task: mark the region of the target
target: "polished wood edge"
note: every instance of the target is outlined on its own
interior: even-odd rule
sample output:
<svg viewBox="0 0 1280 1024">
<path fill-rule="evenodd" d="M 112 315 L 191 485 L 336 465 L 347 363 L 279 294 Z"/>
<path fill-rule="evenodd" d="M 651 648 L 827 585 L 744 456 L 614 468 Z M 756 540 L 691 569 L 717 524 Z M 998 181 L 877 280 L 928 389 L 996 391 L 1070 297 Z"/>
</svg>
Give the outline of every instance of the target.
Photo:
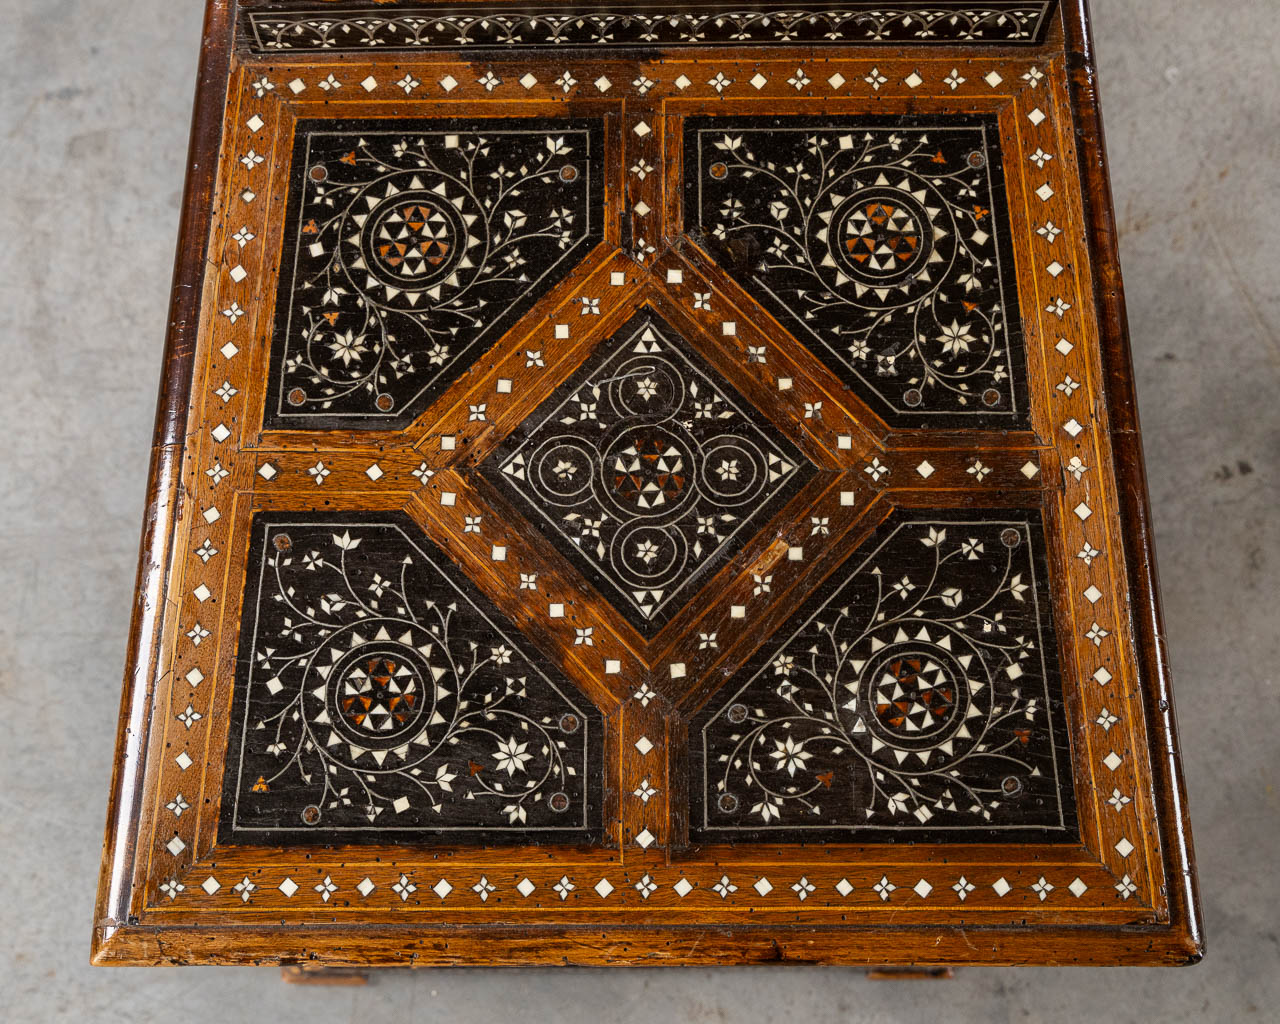
<svg viewBox="0 0 1280 1024">
<path fill-rule="evenodd" d="M 1169 966 L 1189 962 L 1183 933 L 1167 927 L 994 927 L 972 926 L 892 927 L 846 923 L 836 927 L 787 926 L 751 927 L 692 926 L 676 927 L 525 927 L 518 930 L 482 926 L 353 928 L 335 925 L 304 928 L 256 927 L 217 929 L 116 926 L 106 929 L 95 947 L 95 965 L 180 965 L 190 962 L 225 965 L 288 965 L 312 960 L 316 948 L 323 948 L 325 967 L 664 966 L 707 966 L 780 964 L 884 967 L 890 935 L 893 966 L 1018 965 L 1063 966 Z"/>
<path fill-rule="evenodd" d="M 1093 285 L 1104 371 L 1103 388 L 1110 420 L 1119 509 L 1130 593 L 1130 619 L 1146 715 L 1162 852 L 1170 907 L 1170 929 L 1185 942 L 1185 963 L 1196 963 L 1204 956 L 1205 946 L 1191 830 L 1172 692 L 1154 547 L 1151 509 L 1139 424 L 1128 326 L 1092 36 L 1089 25 L 1089 0 L 1070 0 L 1062 5 L 1067 65 L 1089 243 L 1095 258 Z"/>
<path fill-rule="evenodd" d="M 187 418 L 194 378 L 194 361 L 201 310 L 230 63 L 234 19 L 233 0 L 208 0 L 202 33 L 185 182 L 150 465 L 122 697 L 94 922 L 126 920 L 131 899 L 138 814 L 145 764 L 144 749 L 150 721 L 157 670 L 155 644 L 182 500 L 181 479 Z M 95 958 L 100 931 L 94 927 Z"/>
</svg>

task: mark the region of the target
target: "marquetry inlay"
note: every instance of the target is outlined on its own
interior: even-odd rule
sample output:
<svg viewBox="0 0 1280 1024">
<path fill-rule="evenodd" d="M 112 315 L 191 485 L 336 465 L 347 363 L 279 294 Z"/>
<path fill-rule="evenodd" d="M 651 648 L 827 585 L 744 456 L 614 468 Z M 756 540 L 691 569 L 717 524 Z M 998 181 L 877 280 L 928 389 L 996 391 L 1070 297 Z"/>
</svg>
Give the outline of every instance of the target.
<svg viewBox="0 0 1280 1024">
<path fill-rule="evenodd" d="M 147 534 L 95 951 L 101 961 L 390 963 L 649 962 L 1166 962 L 1194 958 L 1199 940 L 1153 582 L 1114 249 L 1079 12 L 1044 2 L 629 5 L 214 0 Z"/>
</svg>

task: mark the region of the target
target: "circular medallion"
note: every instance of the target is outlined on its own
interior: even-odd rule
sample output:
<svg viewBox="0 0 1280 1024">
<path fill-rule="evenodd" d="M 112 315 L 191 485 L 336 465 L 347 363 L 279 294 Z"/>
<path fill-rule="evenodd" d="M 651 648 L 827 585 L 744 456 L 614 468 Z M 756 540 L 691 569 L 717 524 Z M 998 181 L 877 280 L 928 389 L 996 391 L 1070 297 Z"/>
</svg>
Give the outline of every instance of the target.
<svg viewBox="0 0 1280 1024">
<path fill-rule="evenodd" d="M 366 620 L 335 631 L 315 653 L 307 667 L 302 696 L 305 719 L 314 741 L 325 746 L 328 757 L 358 770 L 366 771 L 385 766 L 399 768 L 427 755 L 450 711 L 441 712 L 441 701 L 457 699 L 441 681 L 446 671 L 438 654 L 433 664 L 433 638 L 414 624 L 390 620 Z"/>
<path fill-rule="evenodd" d="M 608 550 L 610 564 L 616 574 L 618 581 L 644 603 L 649 599 L 638 596 L 644 592 L 665 591 L 682 579 L 687 570 L 689 559 L 688 544 L 681 531 L 640 520 L 625 525 L 614 534 Z"/>
<path fill-rule="evenodd" d="M 610 501 L 631 517 L 655 517 L 664 516 L 681 506 L 693 492 L 692 474 L 694 461 L 687 442 L 662 425 L 646 424 L 621 431 L 604 449 L 602 464 L 604 490 Z"/>
<path fill-rule="evenodd" d="M 613 405 L 622 413 L 652 420 L 669 418 L 681 409 L 686 399 L 685 381 L 675 372 L 675 368 L 668 362 L 636 358 L 625 362 L 610 378 L 610 398 Z"/>
<path fill-rule="evenodd" d="M 759 447 L 744 437 L 733 435 L 725 435 L 712 439 L 704 444 L 699 469 L 699 484 L 719 507 L 738 507 L 758 499 L 764 491 L 769 477 L 769 469 L 766 457 Z"/>
<path fill-rule="evenodd" d="M 968 697 L 968 685 L 960 665 L 941 651 L 929 648 L 916 649 L 908 646 L 894 649 L 869 666 L 864 681 L 868 725 L 886 741 L 897 747 L 928 747 L 942 741 L 960 724 Z"/>
<path fill-rule="evenodd" d="M 905 192 L 887 189 L 873 189 L 857 193 L 839 208 L 833 218 L 832 247 L 837 260 L 846 274 L 871 286 L 886 286 L 916 275 L 926 261 L 932 246 L 929 219 L 922 205 Z"/>
<path fill-rule="evenodd" d="M 362 736 L 383 737 L 396 735 L 413 726 L 417 721 L 423 706 L 424 683 L 420 666 L 415 659 L 396 649 L 367 648 L 357 651 L 342 663 L 335 694 L 338 714 L 349 730 Z"/>
<path fill-rule="evenodd" d="M 857 675 L 857 701 L 847 710 L 849 733 L 868 757 L 896 771 L 938 764 L 961 757 L 980 741 L 991 713 L 991 696 L 994 690 L 984 659 L 961 633 L 943 630 L 936 623 L 922 627 L 911 636 L 895 625 L 871 634 L 858 644 L 859 653 L 850 655 L 861 665 Z"/>
<path fill-rule="evenodd" d="M 896 169 L 877 174 L 871 184 L 866 168 L 846 175 L 824 197 L 825 210 L 813 220 L 810 233 L 810 251 L 823 253 L 818 272 L 837 293 L 864 308 L 894 308 L 924 299 L 945 279 L 957 254 L 957 229 L 948 203 L 926 179 Z M 902 175 L 892 182 L 885 173 Z"/>
<path fill-rule="evenodd" d="M 552 438 L 542 444 L 530 457 L 527 475 L 541 498 L 557 506 L 569 507 L 580 503 L 590 496 L 597 455 L 584 440 L 568 436 Z"/>
<path fill-rule="evenodd" d="M 465 285 L 479 269 L 471 257 L 482 241 L 470 231 L 471 224 L 484 223 L 481 209 L 470 192 L 443 175 L 425 170 L 418 172 L 395 172 L 368 186 L 344 216 L 351 225 L 342 231 L 342 259 L 354 285 L 381 305 L 417 312 L 440 304 Z"/>
<path fill-rule="evenodd" d="M 454 208 L 434 194 L 419 191 L 402 193 L 376 207 L 366 224 L 364 242 L 371 271 L 390 284 L 419 290 L 451 272 L 463 251 L 460 242 L 463 232 L 461 220 Z"/>
</svg>

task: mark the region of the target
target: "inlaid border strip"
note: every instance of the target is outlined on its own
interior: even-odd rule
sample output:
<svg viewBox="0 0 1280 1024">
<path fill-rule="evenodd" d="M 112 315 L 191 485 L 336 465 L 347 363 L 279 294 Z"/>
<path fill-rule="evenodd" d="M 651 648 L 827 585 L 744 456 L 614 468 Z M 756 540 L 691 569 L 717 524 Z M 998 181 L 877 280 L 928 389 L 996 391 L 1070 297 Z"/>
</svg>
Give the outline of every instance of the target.
<svg viewBox="0 0 1280 1024">
<path fill-rule="evenodd" d="M 166 780 L 162 781 L 152 812 L 151 823 L 157 827 L 150 849 L 151 859 L 146 872 L 147 911 L 153 914 L 171 907 L 178 913 L 186 912 L 182 905 L 205 902 L 215 896 L 202 884 L 211 877 L 220 884 L 224 880 L 212 872 L 215 867 L 224 872 L 234 866 L 240 867 L 243 873 L 241 881 L 247 876 L 258 889 L 253 903 L 259 904 L 265 900 L 278 901 L 287 905 L 294 902 L 286 887 L 275 893 L 276 885 L 263 890 L 254 879 L 278 867 L 232 858 L 227 850 L 215 848 L 212 830 L 200 828 L 199 813 L 193 816 L 186 815 L 182 803 L 191 803 L 190 794 L 176 793 L 176 787 L 182 784 L 182 779 L 192 779 L 186 772 L 200 764 L 202 777 L 205 770 L 215 767 L 216 755 L 207 745 L 211 738 L 209 723 L 219 721 L 217 689 L 217 679 L 225 674 L 210 659 L 209 648 L 204 646 L 206 641 L 225 646 L 228 633 L 221 622 L 212 618 L 218 609 L 230 609 L 223 614 L 234 613 L 234 599 L 228 590 L 227 567 L 231 562 L 239 562 L 225 553 L 219 558 L 217 548 L 229 553 L 235 547 L 234 536 L 243 530 L 244 517 L 248 510 L 247 504 L 255 501 L 247 495 L 253 494 L 266 501 L 287 500 L 291 509 L 295 503 L 282 494 L 273 500 L 268 493 L 282 487 L 290 493 L 300 486 L 307 494 L 323 495 L 325 503 L 337 492 L 349 492 L 352 485 L 363 493 L 370 492 L 370 483 L 377 492 L 386 489 L 397 492 L 406 486 L 416 490 L 427 485 L 427 480 L 435 475 L 436 470 L 424 460 L 412 475 L 417 479 L 412 485 L 403 478 L 408 474 L 401 472 L 400 461 L 392 452 L 379 450 L 376 461 L 366 464 L 366 460 L 374 457 L 374 453 L 368 450 L 352 451 L 346 455 L 332 450 L 317 452 L 313 445 L 304 453 L 297 453 L 304 459 L 295 466 L 285 451 L 273 452 L 258 470 L 255 478 L 254 469 L 264 452 L 258 451 L 253 459 L 240 458 L 240 441 L 235 432 L 225 423 L 244 424 L 248 405 L 253 405 L 257 399 L 252 395 L 228 385 L 227 372 L 245 387 L 245 367 L 234 368 L 241 352 L 260 344 L 260 332 L 255 325 L 263 303 L 251 302 L 254 283 L 264 271 L 265 263 L 269 262 L 264 240 L 248 238 L 248 234 L 266 235 L 271 219 L 268 209 L 275 196 L 275 188 L 262 180 L 267 170 L 275 166 L 277 154 L 282 152 L 282 139 L 287 137 L 295 110 L 286 93 L 298 98 L 313 85 L 321 92 L 330 93 L 345 86 L 333 78 L 326 67 L 309 67 L 297 78 L 285 82 L 283 76 L 274 76 L 284 84 L 280 87 L 258 69 L 243 68 L 238 90 L 242 105 L 236 105 L 235 124 L 244 126 L 237 128 L 224 201 L 231 217 L 219 225 L 217 251 L 221 252 L 219 289 L 207 314 L 210 322 L 217 324 L 209 341 L 206 354 L 210 361 L 206 381 L 206 408 L 203 422 L 210 423 L 222 416 L 223 422 L 208 432 L 201 430 L 198 441 L 195 437 L 189 445 L 191 487 L 200 515 L 189 519 L 191 525 L 190 544 L 192 552 L 188 562 L 191 572 L 184 575 L 181 591 L 181 613 L 172 631 L 172 638 L 176 648 L 177 658 L 170 680 L 168 699 L 170 715 L 166 717 L 166 731 L 157 746 L 172 755 L 180 738 L 182 748 L 173 760 L 173 767 L 166 767 Z M 1103 866 L 1091 859 L 1087 863 L 1071 858 L 1072 877 L 1066 878 L 1044 875 L 1050 887 L 1037 889 L 1031 884 L 1025 885 L 1029 899 L 1036 903 L 1042 903 L 1054 887 L 1070 893 L 1082 904 L 1090 905 L 1091 912 L 1107 911 L 1128 916 L 1135 912 L 1122 909 L 1132 897 L 1151 888 L 1151 880 L 1146 870 L 1137 867 L 1137 863 L 1149 852 L 1130 840 L 1130 835 L 1137 839 L 1142 835 L 1133 800 L 1129 798 L 1115 806 L 1114 814 L 1119 816 L 1101 828 L 1107 842 L 1096 847 L 1104 858 Z M 1016 124 L 1023 116 L 1034 128 L 1043 130 L 1046 143 L 1055 137 L 1058 141 L 1052 145 L 1053 153 L 1045 153 L 1042 146 L 1035 155 L 1028 157 L 1027 168 L 1034 167 L 1034 171 L 1024 170 L 1024 174 L 1033 174 L 1033 179 L 1024 186 L 1029 189 L 1037 181 L 1042 182 L 1033 199 L 1027 198 L 1027 205 L 1033 211 L 1053 201 L 1054 206 L 1067 202 L 1070 190 L 1065 186 L 1062 152 L 1063 139 L 1061 133 L 1067 129 L 1058 106 L 1065 98 L 1056 92 L 1052 102 L 1040 87 L 1046 78 L 1055 79 L 1034 65 L 1013 61 L 1002 61 L 997 65 L 1006 73 L 1002 75 L 993 67 L 985 76 L 977 74 L 971 87 L 982 93 L 998 91 L 1002 100 L 1007 103 L 1011 97 L 1014 105 L 1008 108 L 1008 118 Z M 437 517 L 467 520 L 467 529 L 459 524 L 454 536 L 464 545 L 473 540 L 480 546 L 477 558 L 487 557 L 491 539 L 480 522 L 493 520 L 462 482 L 454 481 L 446 492 L 435 487 L 454 479 L 441 476 L 432 480 L 432 508 L 438 500 Z M 892 79 L 872 68 L 865 76 L 861 73 L 869 61 L 850 60 L 839 64 L 848 75 L 835 72 L 825 84 L 835 91 L 855 80 L 866 82 L 871 90 L 878 93 L 882 87 L 907 96 L 916 93 L 939 68 L 949 66 L 949 61 L 940 62 L 936 68 L 921 64 L 910 74 L 902 76 L 907 64 L 892 68 L 886 62 L 885 67 L 894 73 Z M 651 854 L 648 847 L 656 841 L 642 832 L 627 843 L 624 871 L 645 874 L 659 887 L 676 884 L 658 864 L 663 844 L 656 843 Z M 1081 314 L 1082 305 L 1075 294 L 1069 294 L 1070 302 L 1060 299 L 1044 309 L 1039 327 L 1045 341 L 1057 338 L 1060 330 L 1080 330 L 1084 338 L 1090 335 L 1087 324 L 1075 322 Z M 683 75 L 669 84 L 676 94 L 688 97 L 690 93 L 714 93 L 718 95 L 733 88 L 734 84 L 744 77 L 744 69 L 736 62 L 722 62 L 721 66 L 728 74 L 719 73 L 703 89 Z M 893 876 L 884 869 L 893 858 L 887 858 L 876 864 L 858 866 L 859 871 L 872 873 L 875 877 L 858 878 L 852 865 L 844 865 L 842 877 L 867 897 L 870 906 L 884 903 L 883 893 L 876 890 L 874 883 L 886 876 L 896 886 Z M 1074 512 L 1082 528 L 1086 519 L 1103 512 L 1094 523 L 1107 519 L 1105 496 L 1093 494 L 1088 485 L 1081 484 L 1082 490 L 1069 483 L 1064 476 L 1063 483 L 1069 496 L 1073 491 L 1088 498 L 1090 507 L 1081 508 L 1078 504 Z M 1123 746 L 1123 757 L 1108 746 L 1109 755 L 1100 762 L 1110 778 L 1122 769 L 1127 779 L 1131 773 L 1140 772 L 1140 765 L 1129 756 L 1135 748 L 1131 741 Z M 610 672 L 608 659 L 613 651 L 605 631 L 586 626 L 580 631 L 592 636 L 590 648 L 574 646 L 574 652 L 586 651 L 603 664 L 605 673 Z M 458 432 L 440 435 L 433 432 L 426 439 L 428 447 L 416 452 L 410 462 L 418 464 L 420 455 L 427 454 L 435 463 L 437 456 L 431 455 L 437 445 L 442 449 L 438 458 L 446 460 L 444 440 L 448 437 L 451 450 L 459 443 L 467 443 L 468 438 L 459 423 Z M 841 461 L 851 466 L 859 464 L 862 456 L 854 451 L 852 436 L 837 432 L 847 428 L 840 425 L 844 420 L 833 419 L 823 422 L 823 432 L 837 433 L 837 449 L 842 455 Z M 318 878 L 322 883 L 327 876 L 340 889 L 363 881 L 363 876 L 348 878 L 346 872 L 355 867 L 345 862 L 330 861 L 326 864 L 316 863 L 308 866 L 325 873 Z M 494 100 L 501 102 L 500 96 L 506 90 L 517 88 L 530 92 L 536 83 L 531 80 L 505 84 L 500 80 L 487 84 L 482 80 L 477 83 L 484 94 L 462 97 L 463 100 L 480 100 L 492 94 Z M 1094 620 L 1089 637 L 1080 637 L 1079 644 L 1087 654 L 1102 647 L 1101 641 L 1112 636 L 1115 627 L 1108 618 L 1101 628 Z M 979 902 L 995 909 L 1005 902 L 994 881 L 989 889 L 979 888 L 969 902 L 962 899 L 966 913 L 971 912 Z M 1056 269 L 1045 268 L 1044 273 L 1054 296 L 1064 295 L 1064 282 L 1074 282 L 1075 272 L 1067 274 L 1061 265 L 1052 264 Z M 862 474 L 877 485 L 885 478 L 885 487 L 892 489 L 897 485 L 885 476 L 892 470 L 873 458 L 862 470 Z M 358 67 L 344 78 L 357 78 L 365 69 L 371 72 L 359 85 L 365 93 L 373 94 L 384 88 L 382 83 L 374 80 L 379 67 L 370 69 Z M 1073 388 L 1069 397 L 1065 391 L 1056 398 L 1057 402 L 1086 403 L 1085 392 L 1091 392 L 1093 376 L 1081 371 L 1084 387 L 1078 395 Z M 765 71 L 780 75 L 773 62 L 756 64 L 759 81 L 746 82 L 746 86 L 758 91 L 771 80 Z M 547 625 L 553 628 L 566 628 L 564 605 L 553 602 L 549 606 Z M 795 866 L 804 868 L 808 882 L 827 884 L 815 862 L 805 862 L 803 857 Z M 601 270 L 602 277 L 594 277 L 582 286 L 586 295 L 598 295 L 606 277 L 614 287 L 613 273 L 606 274 Z M 1058 354 L 1064 358 L 1084 359 L 1089 347 L 1074 345 L 1057 348 Z M 935 472 L 934 467 L 923 462 L 901 475 L 925 480 Z M 498 866 L 488 858 L 479 858 L 472 854 L 466 858 L 465 868 L 488 870 Z M 936 864 L 928 860 L 928 867 L 935 872 L 930 878 L 922 874 L 915 882 L 925 881 L 921 888 L 937 888 L 944 880 L 936 874 Z M 440 88 L 449 94 L 471 92 L 463 88 L 451 75 L 440 80 Z M 816 910 L 820 904 L 838 913 L 842 899 L 839 903 L 802 899 L 795 890 L 795 898 L 803 901 L 807 910 Z M 954 68 L 943 83 L 952 93 L 967 80 Z M 661 666 L 660 674 L 669 669 L 673 678 L 687 676 L 689 667 L 682 662 Z M 1086 427 L 1076 421 L 1074 427 L 1063 427 L 1073 444 L 1084 442 L 1079 439 Z M 721 300 L 712 299 L 718 308 L 709 314 L 720 328 L 719 334 L 726 335 L 729 322 L 719 323 Z M 719 857 L 712 853 L 712 866 L 719 870 L 727 868 L 731 861 L 741 863 L 739 858 Z M 1105 725 L 1099 722 L 1097 727 L 1106 735 L 1121 718 L 1106 713 L 1104 708 Z M 1054 426 L 1062 410 L 1045 411 L 1048 417 L 1046 433 L 1057 435 Z M 1038 468 L 1028 460 L 1019 472 L 1029 481 L 1039 474 Z M 395 82 L 394 89 L 409 93 L 422 83 L 417 79 L 407 82 Z M 977 864 L 961 864 L 952 856 L 946 860 L 952 870 L 962 874 L 965 868 L 977 868 Z M 584 92 L 591 88 L 602 93 L 609 85 L 603 75 L 590 85 L 583 85 Z M 657 132 L 646 124 L 642 132 L 638 123 L 627 133 L 642 138 Z M 409 870 L 413 857 L 396 857 L 395 866 L 402 871 Z M 236 211 L 246 218 L 242 223 L 250 229 L 227 237 L 232 227 L 242 222 Z M 1027 866 L 1001 863 L 1004 878 L 1010 871 L 1023 871 Z M 1088 761 L 1082 763 L 1082 768 L 1096 778 L 1092 752 Z M 1037 871 L 1031 881 L 1038 883 L 1047 864 L 1041 861 L 1036 864 Z M 1105 430 L 1094 430 L 1090 426 L 1090 439 L 1101 440 L 1107 436 Z M 648 896 L 636 888 L 633 898 L 651 906 Z M 755 898 L 745 889 L 738 894 L 736 902 L 742 902 Z M 701 865 L 686 863 L 681 866 L 683 871 L 691 871 L 696 867 L 706 868 L 705 860 Z M 975 467 L 971 465 L 969 474 L 977 483 L 983 481 Z M 1120 796 L 1129 797 L 1130 792 L 1136 794 L 1140 787 L 1127 786 Z M 773 364 L 755 364 L 760 371 L 767 371 L 771 377 Z M 1087 601 L 1100 603 L 1104 592 L 1099 591 L 1098 596 L 1086 595 Z M 426 65 L 414 69 L 425 78 L 429 77 Z M 215 684 L 212 688 L 205 682 L 210 663 L 214 667 L 208 682 Z M 1053 113 L 1046 115 L 1037 104 L 1046 104 Z M 958 882 L 958 878 L 946 880 L 945 888 L 950 888 Z M 1100 875 L 1081 874 L 1081 870 L 1096 871 L 1101 867 Z M 1063 323 L 1067 311 L 1071 311 L 1071 325 Z M 1126 729 L 1132 726 L 1131 716 L 1124 716 Z M 1089 703 L 1096 696 L 1086 685 Z M 1090 415 L 1082 409 L 1079 414 L 1090 423 Z M 972 881 L 978 875 L 971 870 L 965 877 Z M 1058 219 L 1065 224 L 1071 220 L 1068 216 L 1060 215 Z M 297 882 L 298 870 L 286 876 Z M 629 894 L 632 887 L 629 883 L 620 889 Z M 1077 232 L 1067 232 L 1067 238 L 1075 240 Z M 1099 565 L 1099 572 L 1110 562 L 1104 559 Z M 415 884 L 413 871 L 408 871 L 408 879 Z M 498 876 L 491 870 L 488 876 L 493 882 Z M 240 305 L 235 295 L 245 299 L 245 305 Z M 705 882 L 711 888 L 718 877 Z M 1109 641 L 1108 649 L 1113 656 L 1113 641 Z M 774 901 L 782 895 L 768 893 Z M 756 896 L 762 898 L 766 895 L 755 889 Z M 562 870 L 573 866 L 563 861 Z M 200 781 L 200 794 L 204 791 L 205 783 Z M 503 546 L 510 547 L 512 540 L 508 538 Z M 623 286 L 618 285 L 620 293 L 628 290 Z M 194 803 L 197 808 L 203 802 L 202 798 Z M 1033 274 L 1033 280 L 1039 281 L 1039 274 Z M 574 305 L 573 296 L 565 300 Z M 1067 239 L 1061 239 L 1059 246 L 1066 244 Z M 1072 888 L 1078 877 L 1081 884 Z M 667 279 L 670 288 L 670 272 L 668 268 Z M 1015 151 L 1022 154 L 1022 147 L 1018 146 Z M 544 329 L 549 329 L 552 321 L 548 321 Z M 1094 660 L 1090 657 L 1082 660 L 1088 663 Z M 1077 502 L 1079 497 L 1071 497 L 1071 502 Z M 289 472 L 281 471 L 287 466 L 291 467 Z M 781 387 L 781 381 L 776 381 L 774 386 Z M 252 115 L 246 119 L 244 115 L 251 111 Z M 239 902 L 244 903 L 242 890 Z M 563 904 L 563 900 L 556 899 L 556 904 Z M 1023 227 L 1029 229 L 1033 220 Z M 807 79 L 812 80 L 812 75 L 803 75 Z M 188 749 L 198 755 L 193 758 Z M 1064 513 L 1063 519 L 1072 522 Z M 649 752 L 641 750 L 642 757 Z M 1139 899 L 1140 906 L 1147 901 Z M 1050 397 L 1051 408 L 1055 399 Z M 1067 444 L 1059 439 L 1058 445 Z M 202 739 L 205 748 L 201 753 Z M 918 897 L 920 892 L 912 887 Z M 486 417 L 493 410 L 486 410 Z M 238 267 L 244 273 L 236 273 Z M 644 800 L 638 794 L 636 800 Z M 1090 842 L 1089 849 L 1096 848 Z M 901 86 L 894 84 L 900 79 Z M 215 387 L 217 381 L 224 382 Z M 1062 312 L 1058 311 L 1059 302 Z"/>
<path fill-rule="evenodd" d="M 497 4 L 419 6 L 397 10 L 314 8 L 247 12 L 242 16 L 241 35 L 251 52 L 308 51 L 534 49 L 668 49 L 673 47 L 823 45 L 845 46 L 910 44 L 1037 45 L 1043 40 L 1056 0 L 990 0 L 984 3 L 954 2 L 880 4 L 869 0 L 849 0 L 843 3 L 752 5 L 719 2 L 665 10 L 649 5 L 570 4 L 515 8 Z"/>
</svg>

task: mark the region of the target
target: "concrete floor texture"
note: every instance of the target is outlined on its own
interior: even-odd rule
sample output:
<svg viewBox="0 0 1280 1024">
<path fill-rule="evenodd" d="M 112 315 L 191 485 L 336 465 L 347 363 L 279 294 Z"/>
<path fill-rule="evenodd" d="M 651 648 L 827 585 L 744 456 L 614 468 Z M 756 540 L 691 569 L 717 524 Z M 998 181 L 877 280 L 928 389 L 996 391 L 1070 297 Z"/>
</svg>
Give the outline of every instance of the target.
<svg viewBox="0 0 1280 1024">
<path fill-rule="evenodd" d="M 0 574 L 0 864 L 0 1022 L 275 1020 L 625 1021 L 914 1021 L 939 1012 L 946 1021 L 1274 1021 L 1280 994 L 1277 664 L 1280 654 L 1280 236 L 1280 11 L 1273 0 L 1095 0 L 1095 26 L 1171 653 L 1209 945 L 1206 961 L 1190 969 L 968 969 L 948 983 L 873 982 L 845 969 L 399 971 L 359 990 L 283 986 L 275 969 L 90 969 L 89 938 L 182 179 L 202 5 L 201 0 L 0 0 L 0 125 L 6 174 L 0 194 Z"/>
</svg>

